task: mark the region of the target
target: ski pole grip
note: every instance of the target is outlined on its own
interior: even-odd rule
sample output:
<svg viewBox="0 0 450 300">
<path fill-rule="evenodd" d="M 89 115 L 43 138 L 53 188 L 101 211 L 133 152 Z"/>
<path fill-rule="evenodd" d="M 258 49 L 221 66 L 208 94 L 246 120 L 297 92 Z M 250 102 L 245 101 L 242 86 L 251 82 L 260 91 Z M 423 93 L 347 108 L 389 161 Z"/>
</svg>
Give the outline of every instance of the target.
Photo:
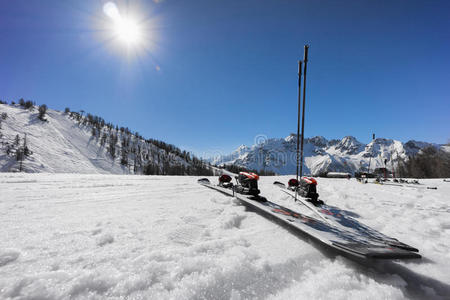
<svg viewBox="0 0 450 300">
<path fill-rule="evenodd" d="M 306 63 L 308 60 L 308 53 L 309 45 L 305 45 L 304 48 L 304 60 L 302 60 Z"/>
</svg>

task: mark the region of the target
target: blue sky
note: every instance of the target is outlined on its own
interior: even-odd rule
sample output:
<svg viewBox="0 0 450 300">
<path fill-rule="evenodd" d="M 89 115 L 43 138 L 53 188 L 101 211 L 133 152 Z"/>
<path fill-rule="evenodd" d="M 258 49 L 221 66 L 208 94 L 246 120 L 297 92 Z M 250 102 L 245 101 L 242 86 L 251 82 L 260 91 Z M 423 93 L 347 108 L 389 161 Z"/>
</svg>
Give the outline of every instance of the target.
<svg viewBox="0 0 450 300">
<path fill-rule="evenodd" d="M 450 137 L 450 1 L 375 1 L 205 0 L 116 1 L 121 14 L 133 15 L 145 30 L 145 47 L 128 48 L 111 37 L 111 21 L 103 12 L 104 1 L 78 1 L 18 0 L 0 2 L 0 100 L 16 101 L 21 97 L 62 110 L 67 106 L 75 111 L 84 110 L 136 131 L 145 137 L 157 138 L 200 154 L 210 151 L 229 152 L 241 144 L 251 145 L 257 135 L 284 137 L 296 130 L 297 80 L 297 60 L 303 58 L 303 44 L 310 44 L 307 85 L 306 136 L 321 135 L 329 139 L 352 135 L 364 142 L 370 142 L 372 131 L 378 136 L 406 141 L 412 139 L 446 144 Z"/>
</svg>

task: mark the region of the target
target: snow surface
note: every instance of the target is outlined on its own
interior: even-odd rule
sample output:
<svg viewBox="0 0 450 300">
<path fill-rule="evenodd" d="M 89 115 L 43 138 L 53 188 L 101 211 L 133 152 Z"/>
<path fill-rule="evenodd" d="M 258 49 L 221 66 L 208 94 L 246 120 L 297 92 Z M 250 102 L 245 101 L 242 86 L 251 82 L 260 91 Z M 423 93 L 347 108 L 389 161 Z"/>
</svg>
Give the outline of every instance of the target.
<svg viewBox="0 0 450 300">
<path fill-rule="evenodd" d="M 352 212 L 359 221 L 401 241 L 419 248 L 424 259 L 401 262 L 382 262 L 362 265 L 339 256 L 309 243 L 256 213 L 248 211 L 234 199 L 196 184 L 198 177 L 0 173 L 0 299 L 7 299 L 239 299 L 436 299 L 450 299 L 450 293 L 450 195 L 450 183 L 439 180 L 423 180 L 424 185 L 411 187 L 385 186 L 358 183 L 354 180 L 318 178 L 320 197 L 330 204 Z M 273 201 L 289 207 L 298 207 L 290 198 L 271 183 L 275 180 L 287 182 L 288 176 L 261 178 L 260 187 L 263 194 Z M 438 187 L 437 191 L 425 189 L 425 185 Z"/>
</svg>

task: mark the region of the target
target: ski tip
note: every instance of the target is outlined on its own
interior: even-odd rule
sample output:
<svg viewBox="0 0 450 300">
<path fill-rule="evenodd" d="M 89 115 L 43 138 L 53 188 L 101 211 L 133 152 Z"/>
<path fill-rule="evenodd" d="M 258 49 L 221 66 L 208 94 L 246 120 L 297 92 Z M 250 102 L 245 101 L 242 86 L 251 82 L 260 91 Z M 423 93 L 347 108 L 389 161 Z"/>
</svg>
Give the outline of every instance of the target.
<svg viewBox="0 0 450 300">
<path fill-rule="evenodd" d="M 197 182 L 201 184 L 209 184 L 210 182 L 208 178 L 200 178 L 202 179 L 198 179 Z"/>
<path fill-rule="evenodd" d="M 281 187 L 285 187 L 286 185 L 283 183 L 278 181 L 274 181 L 273 184 Z"/>
</svg>

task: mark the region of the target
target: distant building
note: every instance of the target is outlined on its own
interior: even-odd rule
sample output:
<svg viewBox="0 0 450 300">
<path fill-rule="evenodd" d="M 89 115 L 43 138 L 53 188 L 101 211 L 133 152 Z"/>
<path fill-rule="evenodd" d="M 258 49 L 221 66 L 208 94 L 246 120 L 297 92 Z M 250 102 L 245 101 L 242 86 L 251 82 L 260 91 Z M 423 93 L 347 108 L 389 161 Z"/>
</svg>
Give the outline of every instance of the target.
<svg viewBox="0 0 450 300">
<path fill-rule="evenodd" d="M 389 169 L 385 168 L 377 168 L 374 170 L 374 174 L 378 176 L 382 176 L 385 177 L 383 176 L 390 177 L 388 176 L 392 173 L 391 172 Z"/>
<path fill-rule="evenodd" d="M 361 172 L 355 172 L 355 178 L 374 178 L 377 176 L 373 173 Z"/>
</svg>

